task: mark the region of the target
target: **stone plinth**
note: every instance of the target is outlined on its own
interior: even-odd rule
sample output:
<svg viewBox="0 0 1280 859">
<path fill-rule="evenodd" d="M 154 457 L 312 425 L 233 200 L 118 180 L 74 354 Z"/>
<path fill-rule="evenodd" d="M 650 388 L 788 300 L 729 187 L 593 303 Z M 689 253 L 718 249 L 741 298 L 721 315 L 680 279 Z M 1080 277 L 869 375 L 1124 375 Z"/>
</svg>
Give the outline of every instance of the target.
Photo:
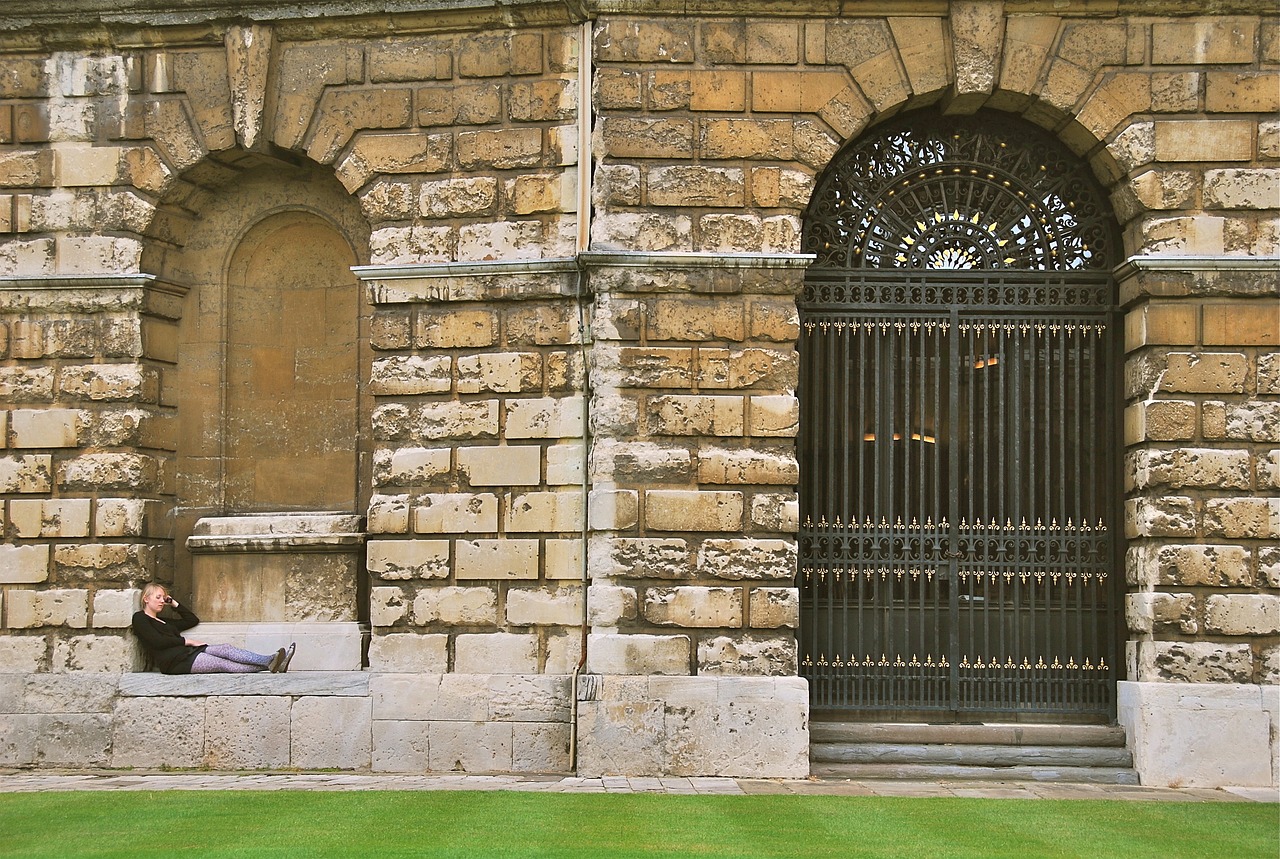
<svg viewBox="0 0 1280 859">
<path fill-rule="evenodd" d="M 334 513 L 276 513 L 199 519 L 187 544 L 193 559 L 194 607 L 205 621 L 225 622 L 312 623 L 352 622 L 356 620 L 356 585 L 364 543 L 363 523 L 359 516 Z"/>
</svg>

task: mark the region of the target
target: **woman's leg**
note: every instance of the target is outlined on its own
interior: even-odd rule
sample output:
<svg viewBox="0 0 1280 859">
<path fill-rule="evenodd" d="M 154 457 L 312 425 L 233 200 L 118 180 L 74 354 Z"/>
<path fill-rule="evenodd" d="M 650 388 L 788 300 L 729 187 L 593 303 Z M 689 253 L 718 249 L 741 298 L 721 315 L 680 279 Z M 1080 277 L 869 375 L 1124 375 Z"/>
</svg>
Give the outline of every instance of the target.
<svg viewBox="0 0 1280 859">
<path fill-rule="evenodd" d="M 249 673 L 267 670 L 273 656 L 259 654 L 224 644 L 214 644 L 209 646 L 194 659 L 191 673 Z"/>
</svg>

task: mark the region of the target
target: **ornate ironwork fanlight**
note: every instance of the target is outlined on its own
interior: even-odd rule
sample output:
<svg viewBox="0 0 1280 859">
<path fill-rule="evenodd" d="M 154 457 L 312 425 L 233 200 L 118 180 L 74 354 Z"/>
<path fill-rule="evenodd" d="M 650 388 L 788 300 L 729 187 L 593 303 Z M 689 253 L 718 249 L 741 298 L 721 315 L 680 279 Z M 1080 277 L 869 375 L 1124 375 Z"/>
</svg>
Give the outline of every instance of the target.
<svg viewBox="0 0 1280 859">
<path fill-rule="evenodd" d="M 924 118 L 918 111 L 890 124 L 839 155 L 822 176 L 806 213 L 805 251 L 816 254 L 819 268 L 1002 269 L 1052 271 L 1109 269 L 1117 241 L 1102 191 L 1082 162 L 1054 138 L 1032 126 L 997 113 L 955 118 L 938 114 Z"/>
</svg>

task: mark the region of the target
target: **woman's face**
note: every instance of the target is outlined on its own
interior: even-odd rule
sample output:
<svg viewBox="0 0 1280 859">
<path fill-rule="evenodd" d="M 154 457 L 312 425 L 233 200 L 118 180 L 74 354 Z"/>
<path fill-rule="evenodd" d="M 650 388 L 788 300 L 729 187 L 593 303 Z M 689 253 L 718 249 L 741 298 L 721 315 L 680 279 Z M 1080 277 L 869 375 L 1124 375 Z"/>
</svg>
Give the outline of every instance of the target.
<svg viewBox="0 0 1280 859">
<path fill-rule="evenodd" d="M 168 598 L 167 592 L 158 589 L 152 592 L 143 599 L 143 607 L 146 612 L 153 615 L 158 614 L 164 607 Z"/>
</svg>

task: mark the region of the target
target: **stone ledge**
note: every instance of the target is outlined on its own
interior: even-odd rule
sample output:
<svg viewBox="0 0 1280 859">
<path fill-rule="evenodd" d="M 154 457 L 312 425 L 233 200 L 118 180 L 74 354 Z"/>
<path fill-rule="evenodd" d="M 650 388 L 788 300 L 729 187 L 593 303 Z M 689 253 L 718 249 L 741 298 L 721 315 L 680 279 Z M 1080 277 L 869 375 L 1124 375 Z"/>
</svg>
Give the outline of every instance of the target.
<svg viewBox="0 0 1280 859">
<path fill-rule="evenodd" d="M 369 675 L 359 672 L 322 672 L 314 671 L 297 674 L 276 674 L 264 673 L 248 675 L 215 674 L 209 675 L 168 675 L 152 673 L 125 674 L 120 677 L 119 694 L 126 697 L 274 696 L 310 696 L 321 695 L 345 697 L 369 696 Z"/>
</svg>

